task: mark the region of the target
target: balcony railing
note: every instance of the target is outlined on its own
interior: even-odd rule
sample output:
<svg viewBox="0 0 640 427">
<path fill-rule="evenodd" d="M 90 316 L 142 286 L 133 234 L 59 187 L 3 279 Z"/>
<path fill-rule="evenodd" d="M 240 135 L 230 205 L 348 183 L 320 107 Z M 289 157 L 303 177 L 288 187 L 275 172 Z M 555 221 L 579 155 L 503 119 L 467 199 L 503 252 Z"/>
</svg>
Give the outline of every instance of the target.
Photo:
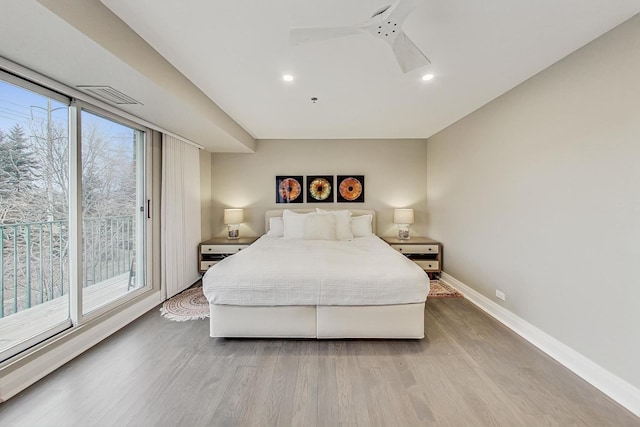
<svg viewBox="0 0 640 427">
<path fill-rule="evenodd" d="M 44 222 L 0 225 L 0 319 L 67 294 L 69 290 L 69 262 L 68 253 L 69 247 L 68 224 L 66 220 Z M 130 216 L 88 218 L 83 220 L 82 258 L 83 287 L 87 287 L 110 279 L 124 273 L 131 272 L 135 240 L 134 217 Z"/>
</svg>

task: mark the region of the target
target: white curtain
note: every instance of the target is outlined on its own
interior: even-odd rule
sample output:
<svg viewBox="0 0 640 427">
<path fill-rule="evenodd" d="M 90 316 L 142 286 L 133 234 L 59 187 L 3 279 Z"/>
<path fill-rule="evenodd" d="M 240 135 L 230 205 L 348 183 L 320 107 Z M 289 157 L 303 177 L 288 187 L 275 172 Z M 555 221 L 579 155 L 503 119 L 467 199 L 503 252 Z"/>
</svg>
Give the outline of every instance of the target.
<svg viewBox="0 0 640 427">
<path fill-rule="evenodd" d="M 201 207 L 199 150 L 195 146 L 168 135 L 163 135 L 162 159 L 161 234 L 162 271 L 161 282 L 163 298 L 168 298 L 185 289 L 199 279 L 199 273 L 197 267 L 197 249 L 201 236 Z"/>
</svg>

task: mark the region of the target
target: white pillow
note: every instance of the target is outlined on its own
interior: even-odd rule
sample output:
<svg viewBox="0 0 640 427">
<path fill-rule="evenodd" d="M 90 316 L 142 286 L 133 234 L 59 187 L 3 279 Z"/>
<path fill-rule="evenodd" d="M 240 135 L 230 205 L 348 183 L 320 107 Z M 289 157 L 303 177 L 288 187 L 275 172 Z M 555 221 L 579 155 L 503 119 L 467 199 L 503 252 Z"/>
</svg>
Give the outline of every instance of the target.
<svg viewBox="0 0 640 427">
<path fill-rule="evenodd" d="M 309 240 L 336 240 L 336 216 L 324 214 L 315 214 L 306 216 L 304 224 L 304 233 L 303 238 Z"/>
<path fill-rule="evenodd" d="M 304 236 L 304 225 L 306 217 L 312 213 L 301 214 L 285 209 L 283 212 L 283 237 L 287 239 L 302 239 Z"/>
<path fill-rule="evenodd" d="M 269 231 L 267 232 L 267 236 L 274 237 L 283 237 L 284 227 L 283 217 L 270 217 L 269 220 Z"/>
<path fill-rule="evenodd" d="M 364 215 L 353 217 L 351 222 L 352 228 L 352 232 L 354 237 L 368 237 L 373 235 L 372 226 L 372 213 Z"/>
<path fill-rule="evenodd" d="M 317 208 L 316 211 L 320 214 L 330 214 L 336 216 L 336 240 L 352 240 L 354 236 L 353 235 L 351 229 L 351 211 L 345 210 L 329 211 Z"/>
</svg>

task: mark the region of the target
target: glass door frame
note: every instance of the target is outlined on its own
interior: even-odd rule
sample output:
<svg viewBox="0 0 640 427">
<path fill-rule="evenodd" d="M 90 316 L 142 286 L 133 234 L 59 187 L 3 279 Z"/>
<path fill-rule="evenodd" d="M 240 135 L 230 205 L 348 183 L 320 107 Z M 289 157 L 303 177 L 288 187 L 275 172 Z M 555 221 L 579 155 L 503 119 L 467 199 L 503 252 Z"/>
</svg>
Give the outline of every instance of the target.
<svg viewBox="0 0 640 427">
<path fill-rule="evenodd" d="M 33 336 L 28 338 L 9 348 L 0 352 L 0 364 L 10 359 L 16 355 L 68 329 L 72 328 L 73 324 L 71 313 L 72 304 L 71 299 L 71 288 L 68 297 L 69 298 L 67 306 L 68 316 L 66 320 L 45 329 Z M 72 121 L 72 110 L 73 98 L 58 92 L 42 86 L 8 72 L 4 69 L 0 68 L 0 79 L 3 81 L 15 86 L 62 103 L 68 106 L 68 110 L 69 126 Z M 71 129 L 69 127 L 69 145 L 72 146 L 71 135 Z M 68 206 L 69 210 L 72 207 Z"/>
<path fill-rule="evenodd" d="M 153 279 L 158 273 L 153 261 L 154 249 L 154 237 L 159 237 L 159 216 L 157 221 L 151 218 L 151 208 L 159 206 L 158 202 L 152 201 L 151 196 L 159 198 L 157 173 L 160 166 L 158 154 L 157 136 L 159 131 L 152 129 L 152 125 L 117 107 L 97 101 L 78 91 L 5 59 L 0 58 L 0 80 L 60 102 L 67 106 L 68 134 L 68 172 L 69 198 L 67 206 L 68 236 L 68 269 L 69 290 L 67 296 L 66 319 L 7 349 L 0 352 L 0 374 L 18 358 L 27 357 L 45 351 L 52 341 L 81 332 L 78 326 L 86 324 L 97 324 L 112 315 L 118 316 L 127 308 L 133 306 L 158 290 L 159 285 L 153 286 Z M 80 121 L 80 114 L 83 109 L 143 132 L 144 142 L 136 155 L 140 155 L 145 169 L 135 178 L 144 180 L 144 193 L 136 202 L 142 209 L 141 216 L 145 217 L 142 223 L 144 245 L 140 246 L 140 253 L 138 258 L 144 254 L 144 258 L 136 263 L 139 271 L 144 270 L 144 278 L 140 287 L 129 292 L 99 308 L 83 315 L 82 310 L 82 245 L 81 177 L 82 175 Z"/>
<path fill-rule="evenodd" d="M 74 143 L 70 145 L 70 164 L 77 166 L 70 171 L 70 192 L 71 196 L 69 220 L 69 241 L 75 243 L 70 245 L 70 273 L 72 278 L 70 288 L 70 314 L 73 325 L 79 325 L 104 314 L 130 300 L 151 290 L 152 288 L 149 278 L 152 266 L 150 254 L 152 253 L 152 224 L 149 206 L 152 178 L 151 161 L 151 146 L 150 141 L 151 129 L 145 127 L 95 106 L 79 100 L 74 100 L 71 107 L 73 119 L 70 124 L 70 138 Z M 142 286 L 125 294 L 114 300 L 87 313 L 83 313 L 83 249 L 82 240 L 83 236 L 82 219 L 82 120 L 81 116 L 83 111 L 126 126 L 143 133 L 141 144 L 137 144 L 136 155 L 142 155 L 138 160 L 142 161 L 142 173 L 136 175 L 136 186 L 142 185 L 144 194 L 140 194 L 136 188 L 137 213 L 143 226 L 141 232 L 136 232 L 136 274 L 142 275 Z"/>
</svg>

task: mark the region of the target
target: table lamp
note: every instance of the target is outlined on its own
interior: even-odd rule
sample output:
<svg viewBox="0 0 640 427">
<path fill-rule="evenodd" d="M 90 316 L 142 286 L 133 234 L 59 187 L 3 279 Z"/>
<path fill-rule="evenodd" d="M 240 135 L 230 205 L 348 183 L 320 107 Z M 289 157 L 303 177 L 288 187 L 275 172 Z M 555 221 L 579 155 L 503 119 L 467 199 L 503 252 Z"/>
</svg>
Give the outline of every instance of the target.
<svg viewBox="0 0 640 427">
<path fill-rule="evenodd" d="M 244 223 L 244 209 L 224 209 L 224 223 L 228 228 L 228 239 L 239 239 L 239 224 Z"/>
<path fill-rule="evenodd" d="M 414 209 L 394 209 L 394 213 L 393 222 L 398 225 L 398 238 L 402 240 L 406 240 L 410 239 L 410 224 L 414 223 Z"/>
</svg>

